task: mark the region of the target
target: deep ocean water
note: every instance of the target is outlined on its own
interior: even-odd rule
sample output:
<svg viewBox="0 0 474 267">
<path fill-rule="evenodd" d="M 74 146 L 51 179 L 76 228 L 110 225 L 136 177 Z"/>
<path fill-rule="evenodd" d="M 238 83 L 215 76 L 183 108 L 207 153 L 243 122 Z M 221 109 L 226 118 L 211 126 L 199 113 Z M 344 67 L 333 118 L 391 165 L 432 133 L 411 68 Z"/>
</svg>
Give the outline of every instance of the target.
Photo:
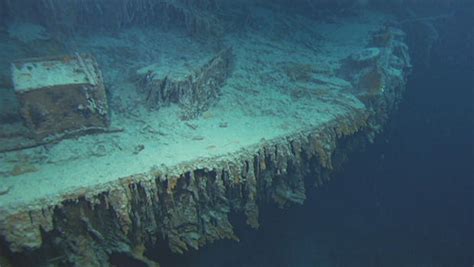
<svg viewBox="0 0 474 267">
<path fill-rule="evenodd" d="M 306 188 L 306 199 L 302 205 L 291 203 L 282 209 L 273 203 L 259 203 L 259 229 L 250 229 L 243 214 L 228 212 L 229 219 L 239 240 L 217 240 L 196 250 L 192 248 L 181 254 L 173 253 L 167 245 L 169 237 L 159 237 L 157 243 L 134 247 L 133 253 L 112 251 L 104 261 L 113 266 L 155 266 L 149 262 L 156 261 L 163 267 L 219 267 L 311 267 L 469 267 L 474 265 L 474 6 L 471 1 L 350 0 L 344 1 L 221 1 L 217 0 L 181 1 L 161 0 L 163 15 L 147 11 L 154 1 L 140 0 L 105 1 L 93 8 L 78 9 L 83 5 L 94 6 L 86 0 L 71 0 L 68 6 L 54 0 L 37 1 L 54 18 L 35 17 L 33 4 L 0 0 L 0 211 L 14 212 L 15 207 L 57 198 L 77 188 L 101 186 L 122 177 L 153 170 L 158 160 L 162 166 L 179 162 L 230 155 L 236 151 L 310 127 L 319 127 L 331 119 L 347 115 L 347 110 L 362 111 L 366 104 L 346 81 L 337 78 L 342 63 L 353 54 L 353 50 L 363 49 L 370 34 L 381 28 L 397 27 L 404 31 L 412 65 L 402 99 L 374 139 L 349 153 L 347 161 L 322 186 Z M 101 135 L 70 138 L 50 143 L 46 142 L 10 151 L 12 137 L 26 137 L 10 77 L 10 63 L 19 58 L 75 53 L 92 52 L 102 69 L 109 102 L 113 132 Z M 196 114 L 182 113 L 188 102 L 175 101 L 176 95 L 168 97 L 173 101 L 151 111 L 145 106 L 151 97 L 134 87 L 154 75 L 164 75 L 163 89 L 168 78 L 184 79 L 185 74 L 213 63 L 216 52 L 230 46 L 236 59 L 221 91 L 212 96 L 219 101 L 200 106 Z M 71 263 L 56 248 L 53 240 L 34 252 L 12 251 L 3 231 L 7 228 L 0 219 L 0 266 L 30 266 L 39 261 L 41 266 L 67 266 Z M 198 18 L 206 18 L 202 24 L 171 12 L 167 7 L 175 4 L 194 7 Z M 80 21 L 98 12 L 102 14 L 91 21 Z M 100 237 L 100 232 L 88 229 L 92 226 L 86 222 L 87 230 Z M 314 177 L 309 175 L 303 179 L 310 185 Z M 174 189 L 177 185 L 167 181 L 168 188 Z M 382 95 L 385 90 L 382 85 L 376 88 Z M 41 229 L 41 234 L 48 238 L 47 229 Z"/>
</svg>

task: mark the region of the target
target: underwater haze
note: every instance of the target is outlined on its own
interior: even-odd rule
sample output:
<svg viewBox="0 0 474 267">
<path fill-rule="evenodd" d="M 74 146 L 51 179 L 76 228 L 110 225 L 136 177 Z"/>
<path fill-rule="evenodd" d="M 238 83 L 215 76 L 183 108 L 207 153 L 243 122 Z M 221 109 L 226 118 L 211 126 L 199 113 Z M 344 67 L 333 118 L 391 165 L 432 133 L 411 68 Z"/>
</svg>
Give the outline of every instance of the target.
<svg viewBox="0 0 474 267">
<path fill-rule="evenodd" d="M 0 267 L 11 266 L 320 267 L 474 267 L 474 1 L 452 0 L 235 0 L 0 0 Z"/>
</svg>

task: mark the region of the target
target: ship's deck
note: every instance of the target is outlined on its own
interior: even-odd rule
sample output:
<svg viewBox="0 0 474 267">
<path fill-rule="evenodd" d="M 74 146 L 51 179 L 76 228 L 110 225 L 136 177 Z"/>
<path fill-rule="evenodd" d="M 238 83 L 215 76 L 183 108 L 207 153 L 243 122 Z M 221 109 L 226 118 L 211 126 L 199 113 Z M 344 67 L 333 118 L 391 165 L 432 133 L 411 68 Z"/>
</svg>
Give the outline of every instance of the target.
<svg viewBox="0 0 474 267">
<path fill-rule="evenodd" d="M 198 41 L 181 33 L 161 31 L 157 29 L 127 29 L 117 34 L 101 34 L 78 37 L 70 40 L 65 46 L 81 53 L 92 53 L 96 58 L 102 71 L 109 94 L 112 113 L 112 128 L 124 130 L 111 133 L 83 136 L 54 144 L 0 154 L 0 219 L 2 232 L 9 240 L 14 239 L 11 228 L 7 225 L 14 214 L 53 207 L 66 200 L 97 195 L 125 179 L 131 183 L 136 179 L 152 179 L 157 176 L 147 174 L 160 172 L 166 177 L 180 176 L 183 170 L 197 168 L 213 168 L 215 162 L 239 161 L 239 155 L 255 153 L 268 143 L 281 141 L 299 135 L 309 135 L 335 125 L 342 125 L 348 132 L 357 130 L 361 118 L 367 118 L 373 112 L 356 96 L 357 90 L 350 81 L 340 75 L 345 60 L 369 46 L 373 33 L 383 28 L 389 17 L 375 13 L 366 13 L 353 17 L 340 19 L 330 23 L 315 22 L 300 16 L 267 19 L 259 27 L 227 35 L 220 45 Z M 212 56 L 221 46 L 232 47 L 235 58 L 233 72 L 224 85 L 219 101 L 197 119 L 182 121 L 178 105 L 174 105 L 151 111 L 146 108 L 134 81 L 137 71 L 151 65 L 173 71 L 170 66 L 193 69 Z M 381 87 L 377 97 L 389 97 Z M 1 60 L 12 60 L 15 55 L 10 53 Z M 404 74 L 399 70 L 398 76 L 402 85 Z M 10 142 L 6 137 L 0 142 Z"/>
</svg>

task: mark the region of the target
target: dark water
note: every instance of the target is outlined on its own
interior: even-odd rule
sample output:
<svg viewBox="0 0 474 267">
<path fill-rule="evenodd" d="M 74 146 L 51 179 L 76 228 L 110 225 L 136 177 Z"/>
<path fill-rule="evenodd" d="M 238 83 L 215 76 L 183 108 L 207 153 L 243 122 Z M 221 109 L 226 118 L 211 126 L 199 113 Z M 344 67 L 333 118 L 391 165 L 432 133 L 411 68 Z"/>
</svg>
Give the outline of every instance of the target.
<svg viewBox="0 0 474 267">
<path fill-rule="evenodd" d="M 424 53 L 424 39 L 406 24 L 414 65 L 413 72 L 408 81 L 408 87 L 403 101 L 383 133 L 363 151 L 354 152 L 349 162 L 324 187 L 311 189 L 304 205 L 281 210 L 272 205 L 261 208 L 260 229 L 256 231 L 248 228 L 239 216 L 233 219 L 240 242 L 218 241 L 199 250 L 176 255 L 167 252 L 165 247 L 157 254 L 149 252 L 147 256 L 160 262 L 162 266 L 219 266 L 234 267 L 257 266 L 291 267 L 322 266 L 340 267 L 364 266 L 368 267 L 399 266 L 453 267 L 474 266 L 474 29 L 474 4 L 468 1 L 434 1 L 433 11 L 427 1 L 416 1 L 415 9 L 430 16 L 434 14 L 450 14 L 449 18 L 434 22 L 439 35 L 429 54 Z M 111 258 L 117 266 L 132 266 L 136 264 L 117 256 Z M 0 23 L 5 18 L 0 7 Z M 377 7 L 385 7 L 380 0 Z M 298 1 L 301 5 L 307 1 Z"/>
<path fill-rule="evenodd" d="M 164 266 L 320 266 L 474 266 L 474 118 L 473 114 L 474 98 L 474 41 L 472 4 L 460 4 L 453 7 L 454 17 L 438 25 L 440 35 L 431 52 L 429 66 L 421 55 L 413 53 L 414 70 L 409 79 L 406 95 L 398 111 L 383 134 L 363 152 L 357 152 L 345 167 L 328 185 L 310 192 L 305 205 L 283 210 L 270 206 L 263 209 L 261 228 L 257 231 L 239 228 L 240 243 L 220 241 L 197 252 L 190 252 L 184 256 L 158 255 Z M 410 36 L 410 45 L 416 49 L 418 36 Z"/>
</svg>

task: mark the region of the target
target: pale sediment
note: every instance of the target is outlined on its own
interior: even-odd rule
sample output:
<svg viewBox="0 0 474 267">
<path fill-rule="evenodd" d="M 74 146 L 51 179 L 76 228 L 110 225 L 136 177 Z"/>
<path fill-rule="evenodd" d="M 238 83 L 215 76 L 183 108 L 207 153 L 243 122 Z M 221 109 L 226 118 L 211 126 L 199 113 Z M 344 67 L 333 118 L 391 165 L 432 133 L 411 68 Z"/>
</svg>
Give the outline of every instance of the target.
<svg viewBox="0 0 474 267">
<path fill-rule="evenodd" d="M 244 147 L 236 152 L 207 158 L 201 158 L 174 165 L 157 165 L 151 169 L 144 169 L 142 173 L 61 193 L 59 197 L 39 199 L 14 206 L 2 207 L 0 214 L 0 242 L 9 254 L 29 260 L 40 257 L 44 263 L 84 266 L 108 266 L 111 253 L 122 253 L 149 266 L 156 265 L 144 255 L 145 250 L 159 242 L 167 243 L 172 252 L 182 253 L 192 248 L 196 249 L 216 240 L 225 238 L 238 240 L 230 218 L 231 212 L 245 216 L 247 224 L 255 228 L 259 227 L 259 208 L 263 202 L 273 202 L 281 207 L 303 203 L 306 197 L 306 187 L 323 184 L 348 156 L 350 151 L 372 141 L 375 135 L 380 132 L 388 117 L 401 99 L 410 65 L 406 46 L 401 32 L 391 28 L 375 33 L 374 40 L 368 44 L 367 56 L 349 57 L 339 74 L 352 83 L 353 94 L 365 105 L 355 106 L 338 99 L 337 105 L 344 106 L 344 112 L 323 123 L 268 140 L 262 140 L 256 145 Z"/>
<path fill-rule="evenodd" d="M 191 248 L 196 249 L 212 241 L 225 238 L 236 239 L 229 217 L 231 212 L 243 214 L 251 227 L 258 227 L 259 202 L 272 201 L 282 207 L 295 203 L 302 204 L 306 198 L 305 186 L 322 185 L 329 176 L 333 168 L 343 157 L 333 157 L 337 148 L 343 154 L 350 152 L 351 147 L 338 147 L 339 140 L 346 138 L 364 142 L 374 129 L 369 126 L 369 114 L 355 110 L 353 114 L 330 123 L 318 129 L 312 129 L 289 136 L 263 142 L 258 146 L 244 149 L 223 159 L 208 159 L 152 171 L 125 178 L 99 187 L 80 190 L 64 198 L 62 202 L 31 208 L 27 206 L 11 214 L 2 213 L 0 225 L 2 235 L 12 252 L 41 251 L 45 255 L 58 253 L 67 256 L 67 260 L 81 266 L 102 266 L 107 263 L 108 255 L 113 252 L 125 253 L 138 260 L 144 256 L 136 254 L 137 248 L 156 243 L 160 239 L 166 239 L 172 252 L 181 253 Z M 310 184 L 305 184 L 305 178 L 308 174 L 314 177 Z"/>
</svg>

